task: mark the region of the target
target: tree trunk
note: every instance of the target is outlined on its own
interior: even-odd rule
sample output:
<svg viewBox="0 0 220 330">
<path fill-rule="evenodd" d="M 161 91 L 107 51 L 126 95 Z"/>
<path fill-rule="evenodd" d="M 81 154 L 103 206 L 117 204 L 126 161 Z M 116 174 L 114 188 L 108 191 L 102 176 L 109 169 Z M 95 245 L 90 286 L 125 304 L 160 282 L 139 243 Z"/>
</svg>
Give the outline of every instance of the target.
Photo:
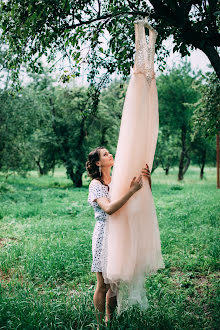
<svg viewBox="0 0 220 330">
<path fill-rule="evenodd" d="M 183 179 L 183 170 L 184 166 L 185 150 L 185 146 L 186 134 L 186 130 L 182 128 L 181 133 L 182 150 L 181 153 L 179 162 L 179 166 L 178 181 L 184 180 Z"/>
<path fill-rule="evenodd" d="M 82 176 L 83 172 L 79 170 L 77 170 L 74 176 L 74 183 L 75 187 L 80 187 L 78 188 L 82 187 Z"/>
<path fill-rule="evenodd" d="M 206 159 L 206 151 L 205 149 L 202 155 L 202 160 L 200 170 L 200 178 L 202 181 L 204 174 L 204 170 Z"/>
<path fill-rule="evenodd" d="M 165 168 L 165 174 L 168 175 L 169 173 L 169 166 Z"/>
<path fill-rule="evenodd" d="M 70 165 L 66 167 L 66 171 L 67 175 L 71 180 L 72 181 L 74 186 L 77 187 L 82 187 L 82 174 L 83 176 L 84 169 L 77 169 L 74 174 L 74 172 L 73 169 L 71 165 Z"/>
<path fill-rule="evenodd" d="M 43 169 L 40 164 L 40 160 L 36 160 L 36 163 L 38 167 L 40 176 L 42 176 L 44 173 Z"/>
<path fill-rule="evenodd" d="M 217 51 L 213 45 L 210 45 L 206 43 L 203 47 L 199 47 L 206 55 L 210 61 L 219 79 L 220 79 L 220 58 Z"/>
<path fill-rule="evenodd" d="M 159 162 L 158 162 L 154 160 L 153 165 L 151 171 L 151 175 L 156 169 L 157 168 L 159 167 Z"/>
<path fill-rule="evenodd" d="M 183 175 L 184 159 L 184 151 L 182 150 L 181 152 L 179 164 L 178 180 L 179 181 L 183 180 Z"/>
<path fill-rule="evenodd" d="M 67 165 L 66 168 L 67 177 L 69 177 L 72 181 L 74 185 L 74 176 L 73 169 L 71 165 Z"/>
<path fill-rule="evenodd" d="M 202 180 L 203 179 L 204 171 L 204 167 L 203 165 L 200 169 L 200 179 Z"/>
<path fill-rule="evenodd" d="M 184 175 L 186 172 L 189 166 L 190 162 L 190 157 L 188 155 L 186 148 L 186 132 L 187 132 L 185 127 L 183 127 L 181 131 L 181 135 L 182 149 L 180 157 L 179 165 L 178 180 L 179 181 L 183 180 Z M 185 158 L 187 158 L 187 160 L 185 166 L 184 165 Z"/>
<path fill-rule="evenodd" d="M 86 134 L 85 125 L 86 118 L 84 117 L 82 120 L 81 124 L 80 133 L 78 137 L 78 145 L 79 145 L 83 146 L 81 148 L 78 148 L 78 153 L 77 151 L 76 156 L 78 163 L 78 165 L 76 170 L 74 174 L 74 180 L 73 180 L 75 187 L 82 187 L 82 174 L 84 173 L 85 169 L 85 163 L 86 159 L 85 150 L 83 147 Z"/>
<path fill-rule="evenodd" d="M 107 127 L 103 128 L 100 142 L 100 146 L 105 146 L 107 144 L 106 135 Z"/>
<path fill-rule="evenodd" d="M 190 158 L 186 152 L 185 151 L 185 156 L 187 159 L 186 163 L 183 170 L 183 175 L 185 175 L 186 171 L 187 171 L 190 164 Z"/>
<path fill-rule="evenodd" d="M 218 130 L 216 138 L 216 156 L 217 160 L 216 158 L 217 176 L 217 189 L 219 189 L 220 188 L 219 179 L 219 137 L 220 133 Z"/>
<path fill-rule="evenodd" d="M 190 164 L 190 158 L 184 150 L 182 150 L 180 158 L 179 166 L 178 181 L 184 180 L 183 179 L 185 174 Z M 187 159 L 187 160 L 184 166 L 184 161 L 186 157 Z"/>
</svg>

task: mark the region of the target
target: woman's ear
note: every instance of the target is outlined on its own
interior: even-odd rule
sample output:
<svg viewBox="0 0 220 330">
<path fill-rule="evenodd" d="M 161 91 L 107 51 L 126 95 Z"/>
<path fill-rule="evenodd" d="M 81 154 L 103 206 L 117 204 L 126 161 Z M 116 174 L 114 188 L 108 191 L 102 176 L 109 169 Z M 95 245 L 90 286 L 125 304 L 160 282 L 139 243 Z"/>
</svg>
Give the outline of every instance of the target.
<svg viewBox="0 0 220 330">
<path fill-rule="evenodd" d="M 97 166 L 100 166 L 101 164 L 100 160 L 99 162 L 98 160 L 96 163 Z"/>
</svg>

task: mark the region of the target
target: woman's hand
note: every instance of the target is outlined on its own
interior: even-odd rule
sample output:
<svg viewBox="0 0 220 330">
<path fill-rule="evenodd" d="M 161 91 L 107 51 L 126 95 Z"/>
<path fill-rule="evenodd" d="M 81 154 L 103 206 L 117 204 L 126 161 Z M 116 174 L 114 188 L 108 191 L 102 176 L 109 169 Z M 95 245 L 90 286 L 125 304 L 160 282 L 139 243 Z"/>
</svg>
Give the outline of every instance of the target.
<svg viewBox="0 0 220 330">
<path fill-rule="evenodd" d="M 140 175 L 136 180 L 136 177 L 133 178 L 130 185 L 130 188 L 132 191 L 134 193 L 140 189 L 141 189 L 141 188 L 143 185 L 142 179 L 142 175 Z"/>
<path fill-rule="evenodd" d="M 146 163 L 146 167 L 142 169 L 142 176 L 147 177 L 148 181 L 149 179 L 150 189 L 151 187 L 151 174 L 148 166 Z"/>
<path fill-rule="evenodd" d="M 144 176 L 148 178 L 149 178 L 151 174 L 149 168 L 147 164 L 146 164 L 145 168 L 142 169 L 142 176 Z"/>
<path fill-rule="evenodd" d="M 119 210 L 132 196 L 133 194 L 141 188 L 143 184 L 142 179 L 142 175 L 141 175 L 137 178 L 137 180 L 135 176 L 131 182 L 130 187 L 130 188 L 122 197 L 115 201 L 111 202 L 110 203 L 106 197 L 97 198 L 97 202 L 101 209 L 102 208 L 107 214 L 111 215 L 115 212 Z"/>
</svg>

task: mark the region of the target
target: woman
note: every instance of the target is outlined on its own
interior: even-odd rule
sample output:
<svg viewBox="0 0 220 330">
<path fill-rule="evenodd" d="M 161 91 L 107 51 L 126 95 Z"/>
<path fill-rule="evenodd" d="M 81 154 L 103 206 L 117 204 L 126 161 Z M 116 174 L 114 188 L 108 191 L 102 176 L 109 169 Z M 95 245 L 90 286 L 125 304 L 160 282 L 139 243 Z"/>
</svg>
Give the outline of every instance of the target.
<svg viewBox="0 0 220 330">
<path fill-rule="evenodd" d="M 143 183 L 142 176 L 148 177 L 150 188 L 151 184 L 150 172 L 147 163 L 145 168 L 142 169 L 142 173 L 138 178 L 134 177 L 130 184 L 130 189 L 119 199 L 113 202 L 110 201 L 109 188 L 111 181 L 110 171 L 114 163 L 113 157 L 105 147 L 98 147 L 89 153 L 88 160 L 86 164 L 86 167 L 88 174 L 92 179 L 89 188 L 88 202 L 94 209 L 96 222 L 95 227 L 93 232 L 92 245 L 93 260 L 91 272 L 96 272 L 97 284 L 93 299 L 96 312 L 96 316 L 98 323 L 102 321 L 105 310 L 105 300 L 106 302 L 106 322 L 111 319 L 114 310 L 116 306 L 116 297 L 112 295 L 109 285 L 104 283 L 104 280 L 102 274 L 101 260 L 100 259 L 103 242 L 106 216 L 112 214 L 121 208 L 135 192 L 142 188 Z"/>
</svg>

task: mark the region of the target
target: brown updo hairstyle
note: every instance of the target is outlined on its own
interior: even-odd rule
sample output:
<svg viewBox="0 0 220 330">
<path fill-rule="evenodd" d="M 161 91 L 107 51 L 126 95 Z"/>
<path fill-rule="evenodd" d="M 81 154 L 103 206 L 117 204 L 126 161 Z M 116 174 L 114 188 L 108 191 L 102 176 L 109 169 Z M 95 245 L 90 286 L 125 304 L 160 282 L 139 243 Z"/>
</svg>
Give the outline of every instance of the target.
<svg viewBox="0 0 220 330">
<path fill-rule="evenodd" d="M 100 150 L 105 149 L 105 147 L 101 146 L 100 146 L 91 151 L 88 156 L 88 160 L 86 163 L 86 169 L 88 174 L 91 179 L 95 179 L 100 181 L 103 184 L 107 186 L 104 182 L 100 176 L 99 170 L 99 166 L 95 164 L 97 163 L 96 162 L 100 160 Z"/>
</svg>

